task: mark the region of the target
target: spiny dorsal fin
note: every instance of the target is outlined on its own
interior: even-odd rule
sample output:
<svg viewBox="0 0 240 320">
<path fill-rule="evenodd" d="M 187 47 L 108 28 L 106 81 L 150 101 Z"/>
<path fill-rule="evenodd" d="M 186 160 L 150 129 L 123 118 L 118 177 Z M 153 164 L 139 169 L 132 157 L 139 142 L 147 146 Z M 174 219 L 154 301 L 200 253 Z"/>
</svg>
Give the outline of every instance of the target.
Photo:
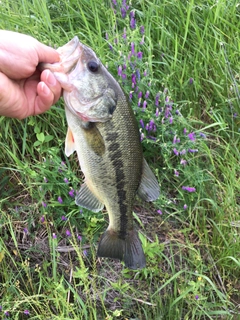
<svg viewBox="0 0 240 320">
<path fill-rule="evenodd" d="M 88 187 L 86 183 L 85 183 L 81 186 L 80 190 L 75 199 L 75 201 L 77 205 L 85 208 L 94 212 L 98 212 L 102 210 L 104 206 L 95 196 Z"/>
<path fill-rule="evenodd" d="M 68 129 L 65 141 L 65 153 L 68 158 L 76 149 L 75 144 L 75 143 L 74 139 L 73 134 L 70 128 L 68 126 Z"/>
<path fill-rule="evenodd" d="M 160 190 L 158 182 L 155 176 L 150 168 L 147 163 L 145 159 L 143 159 L 143 170 L 140 185 L 137 192 L 140 198 L 144 200 L 145 201 L 152 201 L 157 200 L 160 194 Z"/>
</svg>

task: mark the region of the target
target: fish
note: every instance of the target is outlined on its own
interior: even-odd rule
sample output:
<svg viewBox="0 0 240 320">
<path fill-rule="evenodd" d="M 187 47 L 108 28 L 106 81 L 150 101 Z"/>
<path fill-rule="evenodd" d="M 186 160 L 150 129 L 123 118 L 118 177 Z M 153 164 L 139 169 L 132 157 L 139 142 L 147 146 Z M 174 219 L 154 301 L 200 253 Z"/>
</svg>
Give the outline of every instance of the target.
<svg viewBox="0 0 240 320">
<path fill-rule="evenodd" d="M 138 233 L 134 226 L 133 215 L 133 207 L 136 194 L 145 201 L 154 201 L 159 197 L 160 191 L 158 181 L 144 158 L 138 125 L 134 113 L 127 97 L 120 85 L 105 67 L 92 49 L 79 41 L 76 35 L 71 41 L 57 49 L 60 56 L 60 61 L 53 64 L 44 63 L 40 65 L 41 70 L 48 69 L 52 71 L 63 88 L 63 96 L 65 103 L 65 110 L 68 127 L 65 143 L 65 152 L 68 157 L 76 151 L 78 156 L 81 169 L 84 175 L 84 182 L 76 196 L 75 201 L 77 205 L 95 212 L 99 212 L 105 207 L 109 216 L 109 224 L 99 241 L 97 252 L 98 257 L 117 259 L 124 262 L 125 266 L 130 269 L 143 269 L 146 265 L 146 260 Z"/>
</svg>

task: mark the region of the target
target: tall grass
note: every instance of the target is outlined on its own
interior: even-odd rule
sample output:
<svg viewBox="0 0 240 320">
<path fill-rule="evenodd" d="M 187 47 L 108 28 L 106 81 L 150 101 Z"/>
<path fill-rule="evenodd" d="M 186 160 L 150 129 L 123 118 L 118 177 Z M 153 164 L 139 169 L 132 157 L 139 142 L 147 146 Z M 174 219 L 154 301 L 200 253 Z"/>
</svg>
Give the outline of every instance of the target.
<svg viewBox="0 0 240 320">
<path fill-rule="evenodd" d="M 139 233 L 147 259 L 147 267 L 139 271 L 130 271 L 117 261 L 96 259 L 96 248 L 99 237 L 107 225 L 105 212 L 96 214 L 77 207 L 74 202 L 74 195 L 83 178 L 75 154 L 68 159 L 63 152 L 66 127 L 62 100 L 45 114 L 20 121 L 0 117 L 0 314 L 3 319 L 220 319 L 238 319 L 240 312 L 240 239 L 240 183 L 239 158 L 240 142 L 239 53 L 240 7 L 238 1 L 174 1 L 142 1 L 126 3 L 119 1 L 44 1 L 1 1 L 0 16 L 0 28 L 29 34 L 46 44 L 55 47 L 63 45 L 75 35 L 83 42 L 93 48 L 109 70 L 122 85 L 129 98 L 138 122 L 145 156 L 158 178 L 161 189 L 160 198 L 152 205 L 136 201 L 134 218 L 139 227 Z"/>
</svg>

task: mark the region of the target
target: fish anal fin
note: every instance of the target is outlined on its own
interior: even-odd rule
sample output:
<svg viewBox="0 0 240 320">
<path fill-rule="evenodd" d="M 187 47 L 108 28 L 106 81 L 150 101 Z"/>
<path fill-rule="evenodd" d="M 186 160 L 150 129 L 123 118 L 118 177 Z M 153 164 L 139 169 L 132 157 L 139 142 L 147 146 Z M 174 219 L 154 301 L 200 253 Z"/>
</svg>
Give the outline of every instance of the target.
<svg viewBox="0 0 240 320">
<path fill-rule="evenodd" d="M 76 196 L 75 201 L 77 205 L 85 208 L 94 212 L 98 212 L 102 210 L 104 206 L 96 197 L 88 187 L 86 183 L 84 183 L 81 187 L 79 192 Z"/>
<path fill-rule="evenodd" d="M 76 150 L 74 138 L 73 134 L 70 128 L 68 126 L 68 129 L 65 141 L 65 153 L 67 157 L 68 157 Z"/>
<path fill-rule="evenodd" d="M 145 201 L 152 201 L 157 200 L 160 194 L 160 190 L 158 182 L 155 176 L 150 168 L 147 163 L 145 159 L 143 159 L 143 168 L 141 181 L 137 192 L 139 197 Z"/>
<path fill-rule="evenodd" d="M 118 259 L 124 262 L 126 267 L 130 269 L 141 269 L 146 266 L 146 262 L 140 239 L 139 239 L 137 231 L 135 230 L 128 231 L 128 232 L 124 239 L 120 238 L 118 233 L 114 231 L 110 230 L 106 230 L 106 231 L 102 236 L 98 246 L 98 250 L 97 255 L 100 257 L 107 257 L 113 259 Z"/>
</svg>

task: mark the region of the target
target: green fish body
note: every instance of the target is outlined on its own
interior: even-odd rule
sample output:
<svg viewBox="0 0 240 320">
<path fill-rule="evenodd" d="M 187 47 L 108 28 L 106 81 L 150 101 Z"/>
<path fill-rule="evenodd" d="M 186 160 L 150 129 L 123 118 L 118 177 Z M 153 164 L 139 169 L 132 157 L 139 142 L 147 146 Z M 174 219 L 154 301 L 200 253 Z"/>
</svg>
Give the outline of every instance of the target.
<svg viewBox="0 0 240 320">
<path fill-rule="evenodd" d="M 77 36 L 67 44 L 60 48 L 60 58 L 62 52 L 62 62 L 52 65 L 44 64 L 44 68 L 54 71 L 57 79 L 61 82 L 64 92 L 65 108 L 68 125 L 68 131 L 66 139 L 65 151 L 68 156 L 76 151 L 79 159 L 80 165 L 85 177 L 85 181 L 76 197 L 76 204 L 93 211 L 98 212 L 105 206 L 109 216 L 109 226 L 101 238 L 98 248 L 97 256 L 123 260 L 127 267 L 133 269 L 145 267 L 146 263 L 141 243 L 133 224 L 133 205 L 136 194 L 146 201 L 152 201 L 157 199 L 159 195 L 159 186 L 154 175 L 144 159 L 136 120 L 127 98 L 120 86 L 99 60 L 93 50 L 80 43 Z"/>
</svg>

